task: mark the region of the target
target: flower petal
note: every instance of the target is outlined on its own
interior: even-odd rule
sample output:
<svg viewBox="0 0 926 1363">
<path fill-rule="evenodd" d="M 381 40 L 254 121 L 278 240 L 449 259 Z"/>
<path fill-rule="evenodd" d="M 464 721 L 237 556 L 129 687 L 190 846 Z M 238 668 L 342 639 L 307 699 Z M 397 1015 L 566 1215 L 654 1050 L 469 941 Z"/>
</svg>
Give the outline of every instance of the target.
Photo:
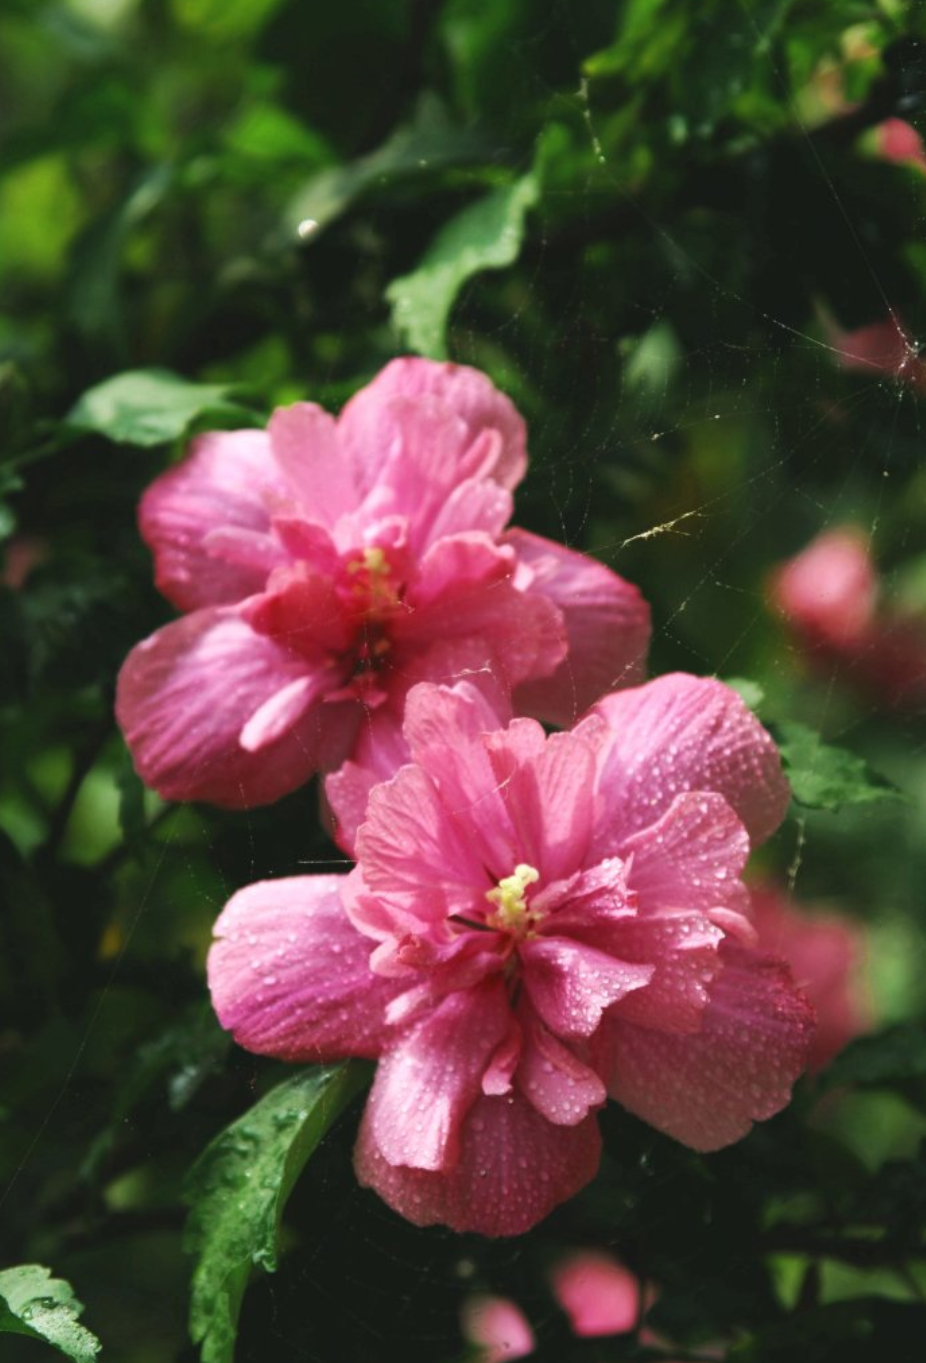
<svg viewBox="0 0 926 1363">
<path fill-rule="evenodd" d="M 535 1349 L 535 1338 L 526 1317 L 513 1301 L 500 1297 L 479 1295 L 468 1298 L 461 1311 L 461 1327 L 466 1340 L 479 1348 L 478 1363 L 501 1363 L 529 1356 Z"/>
<path fill-rule="evenodd" d="M 650 980 L 654 972 L 653 965 L 624 962 L 596 949 L 568 939 L 539 937 L 525 940 L 520 947 L 525 989 L 534 1008 L 550 1029 L 559 1036 L 589 1036 L 597 1029 L 605 1010 L 632 991 L 642 989 Z"/>
<path fill-rule="evenodd" d="M 354 1159 L 359 1182 L 374 1189 L 397 1213 L 418 1226 L 444 1224 L 458 1232 L 475 1232 L 490 1236 L 518 1235 L 532 1228 L 560 1203 L 573 1196 L 594 1177 L 599 1164 L 601 1141 L 594 1115 L 573 1127 L 555 1126 L 545 1120 L 520 1095 L 477 1098 L 463 1125 L 459 1163 L 447 1171 L 414 1170 L 388 1163 L 378 1149 L 372 1134 L 372 1124 L 365 1116 L 360 1129 Z"/>
<path fill-rule="evenodd" d="M 539 1019 L 527 1016 L 523 1033 L 523 1047 L 516 1075 L 516 1084 L 521 1093 L 542 1116 L 555 1125 L 574 1126 L 586 1117 L 590 1109 L 602 1106 L 607 1096 L 605 1087 L 598 1076 L 567 1047 L 554 1037 Z"/>
<path fill-rule="evenodd" d="M 523 683 L 516 698 L 516 709 L 559 725 L 568 725 L 603 695 L 621 687 L 635 685 L 643 680 L 651 630 L 649 607 L 637 588 L 595 559 L 518 528 L 507 531 L 502 542 L 514 548 L 520 563 L 531 569 L 532 579 L 527 591 L 552 601 L 563 613 L 569 653 L 550 677 Z"/>
<path fill-rule="evenodd" d="M 464 477 L 490 478 L 510 490 L 523 478 L 527 463 L 525 423 L 509 399 L 497 389 L 485 375 L 470 367 L 410 357 L 394 360 L 348 402 L 339 418 L 339 434 L 353 464 L 358 484 L 365 493 L 381 481 L 383 467 L 391 452 L 383 438 L 383 415 L 395 398 L 418 400 L 425 398 L 437 400 L 449 413 L 464 423 L 470 448 L 485 431 L 498 433 L 498 440 L 488 447 L 483 441 L 483 461 L 465 469 Z"/>
<path fill-rule="evenodd" d="M 272 802 L 300 786 L 316 770 L 345 758 L 362 715 L 356 704 L 309 705 L 312 692 L 280 694 L 310 674 L 306 664 L 268 637 L 257 634 L 232 611 L 204 609 L 171 623 L 134 648 L 120 671 L 115 711 L 141 778 L 167 799 L 204 800 L 233 809 Z M 253 752 L 241 745 L 241 734 L 256 742 L 258 729 L 248 730 L 249 721 L 274 701 L 281 707 L 276 716 L 276 736 L 265 732 L 266 741 Z"/>
<path fill-rule="evenodd" d="M 461 1129 L 465 1116 L 481 1092 L 481 1080 L 492 1056 L 508 1032 L 510 1012 L 503 984 L 497 978 L 479 987 L 450 995 L 393 1043 L 381 1058 L 365 1113 L 378 1151 L 391 1164 L 429 1170 L 439 1170 L 454 1166 L 459 1160 Z"/>
<path fill-rule="evenodd" d="M 611 1255 L 582 1249 L 558 1261 L 551 1273 L 551 1285 L 554 1296 L 569 1318 L 573 1333 L 581 1338 L 600 1337 L 629 1331 L 635 1328 L 641 1313 L 641 1285 L 636 1276 Z"/>
<path fill-rule="evenodd" d="M 260 589 L 267 573 L 259 567 L 232 561 L 211 551 L 206 541 L 210 532 L 231 527 L 265 535 L 269 530 L 268 500 L 282 497 L 286 491 L 274 467 L 267 432 L 255 430 L 206 433 L 195 440 L 186 459 L 157 478 L 144 493 L 139 508 L 140 533 L 155 555 L 155 585 L 173 604 L 183 610 L 233 603 Z M 266 549 L 273 548 L 269 536 Z"/>
<path fill-rule="evenodd" d="M 723 796 L 747 829 L 754 844 L 763 841 L 778 827 L 791 797 L 775 744 L 733 689 L 715 680 L 670 673 L 640 687 L 606 696 L 594 708 L 610 725 L 614 737 L 602 760 L 600 785 L 609 814 L 602 821 L 596 842 L 602 856 L 620 852 L 627 836 L 659 819 L 677 794 L 687 791 L 713 791 Z"/>
<path fill-rule="evenodd" d="M 308 518 L 332 529 L 339 518 L 355 509 L 360 499 L 349 464 L 339 446 L 335 418 L 315 404 L 306 401 L 275 409 L 269 421 L 268 430 L 274 460 Z"/>
<path fill-rule="evenodd" d="M 739 878 L 751 850 L 747 832 L 723 797 L 714 793 L 698 791 L 677 795 L 658 821 L 630 836 L 623 845 L 622 854 L 629 862 L 628 885 L 637 894 L 641 914 L 651 909 L 683 908 L 707 911 L 720 907 L 748 913 L 748 895 Z"/>
<path fill-rule="evenodd" d="M 339 897 L 343 876 L 321 875 L 289 878 L 253 884 L 233 895 L 215 924 L 215 940 L 208 956 L 208 977 L 213 1003 L 221 1023 L 246 1050 L 288 1061 L 325 1061 L 351 1056 L 378 1057 L 389 1032 L 384 1020 L 385 1007 L 401 986 L 370 974 L 369 960 L 372 943 L 357 932 L 347 918 Z"/>
<path fill-rule="evenodd" d="M 692 1035 L 672 1035 L 608 1018 L 598 1034 L 595 1068 L 606 1077 L 610 1094 L 637 1116 L 696 1150 L 711 1151 L 744 1137 L 754 1121 L 771 1117 L 788 1103 L 793 1083 L 805 1066 L 814 1023 L 814 1009 L 795 986 L 785 962 L 747 950 L 729 941 L 721 945 L 723 968 L 713 985 L 700 1032 Z"/>
</svg>

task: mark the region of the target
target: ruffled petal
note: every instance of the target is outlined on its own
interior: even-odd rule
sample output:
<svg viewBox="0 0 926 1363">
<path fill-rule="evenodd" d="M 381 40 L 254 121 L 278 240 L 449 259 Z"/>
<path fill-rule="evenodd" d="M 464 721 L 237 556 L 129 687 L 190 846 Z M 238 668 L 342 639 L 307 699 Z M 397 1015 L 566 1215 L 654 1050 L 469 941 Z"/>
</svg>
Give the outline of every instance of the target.
<svg viewBox="0 0 926 1363">
<path fill-rule="evenodd" d="M 530 570 L 532 579 L 526 591 L 544 596 L 558 607 L 564 619 L 569 653 L 551 676 L 522 684 L 515 700 L 517 710 L 566 727 L 605 694 L 619 688 L 638 684 L 643 680 L 651 632 L 650 609 L 638 589 L 595 559 L 515 527 L 504 535 L 502 542 L 514 548 L 520 562 Z"/>
<path fill-rule="evenodd" d="M 264 551 L 272 553 L 268 504 L 284 496 L 286 491 L 272 462 L 268 433 L 257 430 L 206 433 L 195 440 L 186 459 L 157 478 L 144 493 L 139 508 L 140 531 L 155 557 L 155 582 L 160 591 L 181 610 L 233 603 L 262 588 L 267 571 L 249 561 L 240 561 L 206 542 L 210 532 L 237 527 L 262 537 Z"/>
<path fill-rule="evenodd" d="M 451 1169 L 433 1172 L 392 1165 L 380 1154 L 372 1132 L 372 1124 L 365 1116 L 360 1129 L 354 1159 L 359 1182 L 374 1189 L 401 1216 L 419 1226 L 443 1224 L 458 1232 L 477 1232 L 491 1237 L 523 1234 L 588 1183 L 597 1172 L 602 1144 L 594 1115 L 575 1126 L 556 1126 L 546 1121 L 519 1095 L 477 1098 L 463 1124 L 459 1162 Z"/>
<path fill-rule="evenodd" d="M 267 881 L 249 886 L 234 895 L 217 920 L 207 968 L 213 1004 L 220 1021 L 240 1045 L 252 1052 L 298 1062 L 335 1060 L 348 1056 L 379 1057 L 388 1035 L 383 1010 L 401 986 L 371 974 L 369 964 L 372 943 L 351 925 L 340 902 L 341 876 L 321 875 Z"/>
<path fill-rule="evenodd" d="M 748 893 L 739 878 L 749 856 L 750 846 L 747 831 L 721 795 L 700 791 L 677 795 L 659 820 L 627 838 L 621 850 L 629 865 L 628 884 L 637 896 L 642 914 L 651 909 L 682 908 L 708 911 L 720 907 L 748 913 Z"/>
<path fill-rule="evenodd" d="M 600 928 L 588 936 L 598 945 L 605 939 L 615 954 L 628 961 L 653 964 L 653 975 L 647 986 L 621 1000 L 614 1006 L 613 1016 L 659 1031 L 690 1033 L 698 1031 L 702 1024 L 704 1010 L 710 1001 L 712 984 L 722 967 L 719 950 L 725 934 L 703 914 L 695 911 L 667 911 L 627 918 L 609 929 Z"/>
<path fill-rule="evenodd" d="M 354 510 L 359 500 L 350 465 L 340 449 L 335 419 L 316 404 L 301 402 L 275 409 L 269 421 L 268 430 L 274 461 L 309 519 L 332 529 L 340 517 Z"/>
<path fill-rule="evenodd" d="M 603 1105 L 607 1095 L 605 1087 L 598 1076 L 569 1049 L 554 1037 L 544 1025 L 535 1018 L 528 1017 L 525 1021 L 523 1047 L 516 1077 L 517 1088 L 537 1111 L 553 1124 L 572 1126 L 583 1120 L 591 1109 Z"/>
<path fill-rule="evenodd" d="M 365 1113 L 378 1151 L 390 1164 L 428 1170 L 442 1170 L 458 1163 L 463 1119 L 481 1092 L 481 1080 L 493 1054 L 508 1032 L 510 1011 L 502 982 L 496 979 L 476 988 L 451 994 L 390 1046 L 379 1063 Z"/>
<path fill-rule="evenodd" d="M 539 937 L 523 941 L 520 948 L 525 990 L 538 1014 L 556 1035 L 568 1037 L 590 1036 L 600 1024 L 603 1012 L 632 991 L 642 989 L 650 980 L 654 972 L 653 965 L 624 962 L 586 945 L 568 939 Z"/>
<path fill-rule="evenodd" d="M 357 704 L 311 704 L 317 688 L 300 685 L 310 674 L 306 663 L 268 637 L 257 634 L 232 611 L 204 609 L 169 624 L 132 650 L 119 675 L 115 711 L 141 778 L 167 799 L 207 801 L 236 809 L 272 802 L 300 786 L 315 770 L 344 760 L 362 717 Z M 242 734 L 251 746 L 242 745 Z"/>
<path fill-rule="evenodd" d="M 346 405 L 339 420 L 339 434 L 353 466 L 358 485 L 365 493 L 382 481 L 383 467 L 392 453 L 384 434 L 384 416 L 395 399 L 433 399 L 465 426 L 469 449 L 488 431 L 497 435 L 495 442 L 482 441 L 479 461 L 471 460 L 462 470 L 463 477 L 489 478 L 511 490 L 522 480 L 527 464 L 525 423 L 511 402 L 483 373 L 469 367 L 410 357 L 393 360 Z"/>
<path fill-rule="evenodd" d="M 594 712 L 603 716 L 613 731 L 612 743 L 603 757 L 599 781 L 605 808 L 595 844 L 602 857 L 620 851 L 629 835 L 657 821 L 677 795 L 689 791 L 712 791 L 722 795 L 745 826 L 754 844 L 763 841 L 780 825 L 791 795 L 774 742 L 733 690 L 716 680 L 672 673 L 634 689 L 609 695 L 597 704 Z"/>
<path fill-rule="evenodd" d="M 789 1102 L 792 1085 L 805 1066 L 814 1026 L 814 1009 L 794 984 L 786 963 L 727 942 L 721 946 L 723 967 L 712 987 L 701 1030 L 693 1035 L 678 1035 L 641 1028 L 609 1017 L 596 1036 L 595 1069 L 606 1078 L 610 1095 L 640 1118 L 698 1151 L 719 1149 L 743 1137 L 755 1121 L 769 1118 Z"/>
</svg>

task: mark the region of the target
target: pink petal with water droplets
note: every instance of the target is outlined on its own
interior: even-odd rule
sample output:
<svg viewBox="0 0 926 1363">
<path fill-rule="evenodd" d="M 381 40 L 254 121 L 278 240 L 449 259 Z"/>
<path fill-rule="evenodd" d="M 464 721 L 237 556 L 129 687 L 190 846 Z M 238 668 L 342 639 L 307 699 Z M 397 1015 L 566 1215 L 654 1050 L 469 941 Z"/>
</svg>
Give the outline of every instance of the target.
<svg viewBox="0 0 926 1363">
<path fill-rule="evenodd" d="M 565 938 L 553 937 L 538 937 L 523 941 L 519 950 L 523 968 L 524 987 L 534 1008 L 550 1029 L 557 1035 L 567 1037 L 590 1036 L 600 1024 L 603 1012 L 630 992 L 645 987 L 654 973 L 653 965 L 624 962 L 594 948 Z"/>
<path fill-rule="evenodd" d="M 335 418 L 315 404 L 304 401 L 275 409 L 267 426 L 274 460 L 306 517 L 331 529 L 341 516 L 354 510 L 360 499 L 349 464 L 339 445 Z"/>
<path fill-rule="evenodd" d="M 555 1125 L 574 1126 L 584 1119 L 591 1109 L 601 1106 L 607 1097 L 606 1089 L 600 1078 L 567 1047 L 551 1034 L 544 1024 L 529 1015 L 525 1020 L 523 1049 L 516 1077 L 517 1087 L 523 1095 L 542 1116 Z"/>
<path fill-rule="evenodd" d="M 209 552 L 206 541 L 211 531 L 235 527 L 263 535 L 269 530 L 268 500 L 281 497 L 285 490 L 271 460 L 269 438 L 263 430 L 208 433 L 195 439 L 185 460 L 161 475 L 146 489 L 139 507 L 140 531 L 155 557 L 155 582 L 161 592 L 181 610 L 233 603 L 261 589 L 267 572 L 246 563 L 228 561 Z"/>
<path fill-rule="evenodd" d="M 395 398 L 431 398 L 464 423 L 470 448 L 485 431 L 498 432 L 498 446 L 485 449 L 481 462 L 465 468 L 464 477 L 490 478 L 508 489 L 514 488 L 524 475 L 527 460 L 525 423 L 509 399 L 497 389 L 485 375 L 469 367 L 408 357 L 392 361 L 364 388 L 349 401 L 339 419 L 339 434 L 349 453 L 359 485 L 366 491 L 378 483 L 391 451 L 383 437 L 383 413 Z"/>
<path fill-rule="evenodd" d="M 728 941 L 721 946 L 723 967 L 712 987 L 701 1030 L 697 1034 L 677 1035 L 638 1027 L 608 1018 L 596 1037 L 595 1069 L 607 1078 L 609 1094 L 645 1121 L 698 1151 L 720 1149 L 744 1136 L 755 1121 L 770 1117 L 788 1104 L 793 1083 L 805 1066 L 814 1024 L 814 1009 L 796 987 L 784 962 L 752 952 Z"/>
<path fill-rule="evenodd" d="M 587 743 L 572 733 L 560 733 L 547 738 L 535 756 L 512 767 L 502 789 L 520 849 L 518 859 L 532 865 L 539 871 L 542 885 L 564 878 L 582 866 L 591 838 L 595 808 L 595 755 Z M 500 770 L 498 758 L 505 738 L 493 739 L 496 774 Z"/>
<path fill-rule="evenodd" d="M 520 1235 L 541 1221 L 556 1206 L 574 1195 L 593 1178 L 599 1165 L 601 1143 L 596 1120 L 592 1115 L 574 1127 L 555 1126 L 545 1120 L 519 1095 L 479 1098 L 470 1110 L 462 1128 L 460 1158 L 455 1167 L 438 1173 L 392 1165 L 379 1153 L 367 1116 L 362 1122 L 355 1152 L 355 1167 L 359 1181 L 373 1189 L 398 1213 L 416 1225 L 444 1224 L 458 1232 L 475 1232 L 490 1236 Z"/>
<path fill-rule="evenodd" d="M 639 590 L 596 560 L 516 527 L 506 533 L 502 541 L 515 549 L 519 562 L 531 569 L 532 579 L 528 591 L 545 596 L 562 611 L 568 642 L 568 655 L 551 676 L 522 684 L 516 699 L 516 708 L 558 725 L 569 725 L 605 693 L 643 681 L 651 631 L 650 610 Z"/>
<path fill-rule="evenodd" d="M 371 975 L 369 965 L 371 942 L 352 928 L 339 899 L 343 876 L 319 876 L 287 878 L 250 885 L 233 896 L 217 920 L 208 962 L 209 987 L 219 1020 L 240 1045 L 253 1052 L 297 1062 L 334 1060 L 350 1056 L 378 1057 L 388 1034 L 383 1011 L 398 989 L 394 983 Z"/>
<path fill-rule="evenodd" d="M 684 908 L 708 911 L 719 907 L 748 912 L 748 893 L 739 878 L 751 850 L 747 832 L 723 797 L 710 792 L 693 792 L 677 795 L 658 821 L 627 838 L 621 853 L 630 862 L 628 885 L 637 896 L 641 914 L 651 909 Z"/>
<path fill-rule="evenodd" d="M 141 778 L 167 799 L 202 800 L 235 808 L 273 802 L 301 785 L 316 770 L 341 761 L 348 753 L 361 716 L 359 707 L 352 704 L 315 707 L 300 712 L 289 729 L 279 728 L 279 737 L 250 752 L 238 740 L 253 716 L 284 689 L 307 677 L 307 664 L 269 638 L 255 633 L 244 620 L 228 610 L 202 610 L 170 623 L 132 650 L 119 675 L 115 711 Z"/>
<path fill-rule="evenodd" d="M 508 1032 L 509 1008 L 503 984 L 497 979 L 472 990 L 453 993 L 396 1040 L 380 1060 L 364 1117 L 378 1151 L 391 1164 L 426 1170 L 441 1170 L 454 1166 L 460 1158 L 461 1129 L 464 1118 L 480 1094 L 482 1078 L 492 1056 Z"/>
<path fill-rule="evenodd" d="M 595 844 L 603 856 L 620 852 L 627 837 L 656 821 L 669 806 L 676 795 L 689 791 L 713 791 L 723 796 L 745 826 L 755 844 L 764 840 L 779 826 L 791 794 L 773 741 L 734 691 L 716 680 L 671 673 L 639 687 L 607 696 L 594 708 L 613 729 L 612 743 L 602 760 L 600 786 L 608 811 L 602 819 Z"/>
<path fill-rule="evenodd" d="M 551 1285 L 554 1296 L 569 1318 L 574 1334 L 581 1338 L 593 1338 L 628 1332 L 636 1327 L 641 1312 L 641 1297 L 640 1282 L 635 1275 L 611 1255 L 588 1250 L 580 1250 L 559 1261 L 551 1272 Z"/>
<path fill-rule="evenodd" d="M 711 985 L 721 968 L 719 949 L 725 933 L 706 916 L 696 911 L 671 910 L 664 912 L 655 911 L 623 920 L 612 928 L 589 933 L 589 939 L 600 945 L 606 940 L 611 950 L 622 959 L 654 965 L 653 976 L 646 988 L 630 995 L 616 1003 L 612 1016 L 661 1031 L 690 1033 L 698 1031 L 702 1025 L 704 1010 L 710 999 Z"/>
</svg>

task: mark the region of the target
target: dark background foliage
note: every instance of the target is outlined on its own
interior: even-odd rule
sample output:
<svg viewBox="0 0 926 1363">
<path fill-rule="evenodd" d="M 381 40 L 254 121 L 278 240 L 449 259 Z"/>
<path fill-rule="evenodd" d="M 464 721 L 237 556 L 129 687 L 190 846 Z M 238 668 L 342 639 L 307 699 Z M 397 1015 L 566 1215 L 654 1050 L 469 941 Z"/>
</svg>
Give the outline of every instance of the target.
<svg viewBox="0 0 926 1363">
<path fill-rule="evenodd" d="M 799 719 L 874 764 L 910 798 L 795 812 L 764 855 L 764 869 L 868 924 L 877 1032 L 799 1088 L 793 1107 L 729 1151 L 701 1158 L 612 1109 L 604 1119 L 608 1155 L 596 1184 L 525 1238 L 499 1243 L 410 1228 L 354 1183 L 349 1161 L 357 1099 L 310 1159 L 288 1202 L 276 1274 L 256 1276 L 244 1300 L 237 1359 L 449 1363 L 464 1357 L 459 1304 L 475 1288 L 511 1294 L 533 1320 L 540 1360 L 706 1357 L 718 1341 L 738 1363 L 920 1359 L 926 1323 L 926 1087 L 924 952 L 926 717 L 861 694 L 841 669 L 809 674 L 765 601 L 768 571 L 825 526 L 852 521 L 868 531 L 889 593 L 926 613 L 926 499 L 921 400 L 904 380 L 842 368 L 832 336 L 898 311 L 911 338 L 926 333 L 926 173 L 878 156 L 875 129 L 892 116 L 926 129 L 926 12 L 912 0 L 358 0 L 335 6 L 288 0 L 7 0 L 0 15 L 0 528 L 6 558 L 0 650 L 0 1266 L 39 1262 L 73 1285 L 107 1359 L 152 1363 L 197 1358 L 186 1324 L 193 1259 L 182 1251 L 184 1178 L 206 1144 L 288 1074 L 231 1048 L 209 1012 L 202 969 L 213 917 L 236 886 L 338 856 L 319 830 L 314 789 L 245 815 L 166 806 L 140 787 L 111 719 L 115 672 L 130 646 L 167 618 L 134 524 L 138 494 L 195 430 L 260 422 L 274 405 L 306 396 L 336 408 L 392 355 L 413 348 L 484 367 L 528 417 L 533 466 L 518 499 L 518 522 L 595 553 L 641 586 L 654 608 L 653 667 L 758 679 L 764 719 Z M 547 1287 L 546 1270 L 566 1246 L 608 1246 L 661 1292 L 650 1321 L 667 1344 L 574 1340 Z M 3 1358 L 41 1359 L 50 1345 L 10 1333 Z M 126 371 L 114 401 L 85 392 Z M 24 554 L 32 565 L 23 587 L 9 566 Z"/>
</svg>

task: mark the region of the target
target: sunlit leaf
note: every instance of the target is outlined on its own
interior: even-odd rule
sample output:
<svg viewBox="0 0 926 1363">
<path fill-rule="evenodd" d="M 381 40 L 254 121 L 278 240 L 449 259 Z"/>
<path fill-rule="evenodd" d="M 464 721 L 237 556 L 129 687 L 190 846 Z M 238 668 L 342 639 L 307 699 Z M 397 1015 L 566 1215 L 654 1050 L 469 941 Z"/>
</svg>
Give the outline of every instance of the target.
<svg viewBox="0 0 926 1363">
<path fill-rule="evenodd" d="M 227 385 L 194 383 L 161 369 L 140 369 L 120 374 L 86 391 L 66 418 L 71 427 L 103 435 L 116 442 L 151 447 L 182 437 L 196 421 L 206 416 L 241 416 L 243 425 L 248 414 L 230 400 L 233 389 Z"/>
<path fill-rule="evenodd" d="M 51 1270 L 41 1265 L 29 1264 L 0 1271 L 0 1332 L 21 1334 L 47 1343 L 77 1363 L 94 1363 L 101 1346 L 99 1340 L 78 1321 L 83 1309 L 67 1282 L 51 1277 Z"/>
<path fill-rule="evenodd" d="M 779 721 L 769 726 L 778 744 L 785 773 L 791 785 L 794 801 L 805 808 L 835 811 L 846 805 L 869 803 L 899 797 L 899 792 L 888 780 L 872 770 L 864 760 L 842 748 L 825 742 L 810 728 L 794 721 Z"/>
</svg>

